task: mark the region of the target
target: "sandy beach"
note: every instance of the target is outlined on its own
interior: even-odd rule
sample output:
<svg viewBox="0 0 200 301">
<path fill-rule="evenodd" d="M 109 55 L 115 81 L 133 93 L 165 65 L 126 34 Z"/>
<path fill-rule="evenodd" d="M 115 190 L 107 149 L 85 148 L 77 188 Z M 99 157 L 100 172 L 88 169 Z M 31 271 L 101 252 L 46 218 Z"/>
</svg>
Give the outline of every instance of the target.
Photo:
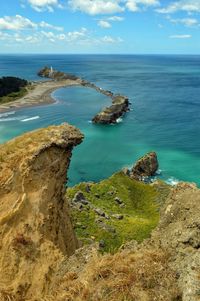
<svg viewBox="0 0 200 301">
<path fill-rule="evenodd" d="M 80 85 L 80 81 L 78 80 L 64 80 L 56 81 L 48 80 L 50 81 L 38 82 L 33 82 L 31 88 L 25 96 L 14 101 L 2 104 L 0 104 L 0 112 L 5 112 L 14 109 L 18 109 L 23 107 L 27 107 L 46 104 L 55 102 L 55 100 L 51 97 L 51 93 L 57 89 L 59 88 L 71 86 Z"/>
</svg>

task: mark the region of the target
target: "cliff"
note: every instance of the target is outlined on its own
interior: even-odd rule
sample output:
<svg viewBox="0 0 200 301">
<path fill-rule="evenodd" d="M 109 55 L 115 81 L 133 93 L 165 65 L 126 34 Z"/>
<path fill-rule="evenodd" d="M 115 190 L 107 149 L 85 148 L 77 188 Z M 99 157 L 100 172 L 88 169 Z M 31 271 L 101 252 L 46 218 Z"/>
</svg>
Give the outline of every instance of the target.
<svg viewBox="0 0 200 301">
<path fill-rule="evenodd" d="M 11 301 L 122 301 L 126 300 L 149 301 L 199 301 L 200 292 L 200 256 L 199 252 L 200 244 L 200 190 L 193 184 L 181 183 L 174 187 L 169 189 L 159 182 L 148 185 L 135 180 L 121 172 L 98 184 L 88 183 L 81 184 L 68 190 L 68 198 L 72 198 L 70 208 L 65 196 L 66 190 L 66 172 L 69 165 L 73 147 L 82 142 L 83 136 L 78 130 L 67 124 L 59 126 L 53 126 L 26 134 L 0 146 L 0 287 L 0 301 Z M 70 217 L 74 217 L 74 211 L 77 218 L 81 218 L 82 225 L 78 225 L 77 235 L 84 234 L 85 238 L 88 232 L 91 240 L 95 241 L 91 235 L 95 235 L 101 240 L 99 245 L 93 244 L 77 249 L 79 246 Z M 113 239 L 114 247 L 118 247 L 126 237 L 131 238 L 134 231 L 136 240 L 123 244 L 118 251 L 111 249 L 114 254 L 100 254 L 98 249 Z M 92 219 L 95 225 L 93 233 L 85 228 Z M 82 211 L 75 212 L 73 206 L 82 206 Z M 160 213 L 160 222 L 152 232 L 158 221 Z M 144 224 L 148 224 L 148 229 L 143 228 Z M 103 227 L 103 236 L 99 235 Z"/>
<path fill-rule="evenodd" d="M 75 128 L 66 124 L 59 126 L 53 126 L 26 134 L 21 137 L 12 140 L 4 145 L 0 146 L 0 226 L 0 296 L 1 301 L 8 290 L 15 296 L 14 300 L 22 300 L 25 295 L 26 299 L 38 296 L 47 289 L 50 277 L 59 262 L 64 256 L 68 256 L 74 253 L 78 245 L 71 223 L 69 216 L 69 209 L 64 197 L 65 192 L 66 174 L 69 165 L 73 147 L 79 144 L 83 138 L 82 134 Z"/>
</svg>

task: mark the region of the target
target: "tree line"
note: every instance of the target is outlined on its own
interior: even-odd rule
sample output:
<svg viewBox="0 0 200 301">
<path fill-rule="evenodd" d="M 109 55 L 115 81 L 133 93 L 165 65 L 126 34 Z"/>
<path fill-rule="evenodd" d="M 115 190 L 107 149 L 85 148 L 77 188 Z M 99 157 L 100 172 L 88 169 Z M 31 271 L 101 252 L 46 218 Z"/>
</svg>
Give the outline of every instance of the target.
<svg viewBox="0 0 200 301">
<path fill-rule="evenodd" d="M 0 97 L 6 96 L 11 93 L 15 92 L 19 92 L 21 88 L 26 86 L 29 83 L 26 80 L 15 77 L 4 77 L 0 78 Z"/>
</svg>

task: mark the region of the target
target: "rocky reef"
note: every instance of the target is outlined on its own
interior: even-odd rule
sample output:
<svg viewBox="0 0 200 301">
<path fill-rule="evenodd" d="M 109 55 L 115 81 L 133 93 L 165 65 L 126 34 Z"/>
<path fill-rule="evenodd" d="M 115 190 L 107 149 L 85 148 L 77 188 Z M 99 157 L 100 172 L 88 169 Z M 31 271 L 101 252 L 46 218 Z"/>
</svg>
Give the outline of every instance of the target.
<svg viewBox="0 0 200 301">
<path fill-rule="evenodd" d="M 12 140 L 4 145 L 0 146 L 0 223 L 1 227 L 0 234 L 0 300 L 4 300 L 2 297 L 5 291 L 11 291 L 16 298 L 11 300 L 23 300 L 24 296 L 28 299 L 33 297 L 37 298 L 48 286 L 49 278 L 60 260 L 65 256 L 71 256 L 79 245 L 74 233 L 69 216 L 69 209 L 65 197 L 66 172 L 69 165 L 73 147 L 80 143 L 84 136 L 75 128 L 66 124 L 59 126 L 53 126 L 26 134 L 21 137 Z"/>
</svg>

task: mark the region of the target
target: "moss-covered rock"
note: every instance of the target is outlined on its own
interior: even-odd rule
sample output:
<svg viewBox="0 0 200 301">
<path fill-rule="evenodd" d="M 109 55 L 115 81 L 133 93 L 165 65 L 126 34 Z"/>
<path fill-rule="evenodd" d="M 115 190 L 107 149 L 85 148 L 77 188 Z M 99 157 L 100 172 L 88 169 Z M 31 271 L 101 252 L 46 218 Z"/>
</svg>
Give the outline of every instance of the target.
<svg viewBox="0 0 200 301">
<path fill-rule="evenodd" d="M 105 245 L 103 250 L 112 252 L 119 248 L 124 243 L 130 240 L 136 240 L 140 242 L 144 239 L 150 236 L 151 231 L 155 228 L 159 220 L 159 210 L 160 204 L 159 199 L 165 199 L 170 189 L 166 184 L 164 194 L 163 196 L 162 191 L 158 189 L 159 185 L 157 186 L 148 185 L 131 179 L 122 172 L 119 172 L 107 179 L 95 184 L 81 183 L 67 190 L 67 196 L 70 202 L 71 208 L 72 221 L 78 238 L 84 242 L 82 243 L 89 243 L 93 241 L 98 242 L 104 241 Z M 82 192 L 89 204 L 85 205 L 81 202 L 75 202 L 75 198 L 76 194 Z"/>
</svg>

